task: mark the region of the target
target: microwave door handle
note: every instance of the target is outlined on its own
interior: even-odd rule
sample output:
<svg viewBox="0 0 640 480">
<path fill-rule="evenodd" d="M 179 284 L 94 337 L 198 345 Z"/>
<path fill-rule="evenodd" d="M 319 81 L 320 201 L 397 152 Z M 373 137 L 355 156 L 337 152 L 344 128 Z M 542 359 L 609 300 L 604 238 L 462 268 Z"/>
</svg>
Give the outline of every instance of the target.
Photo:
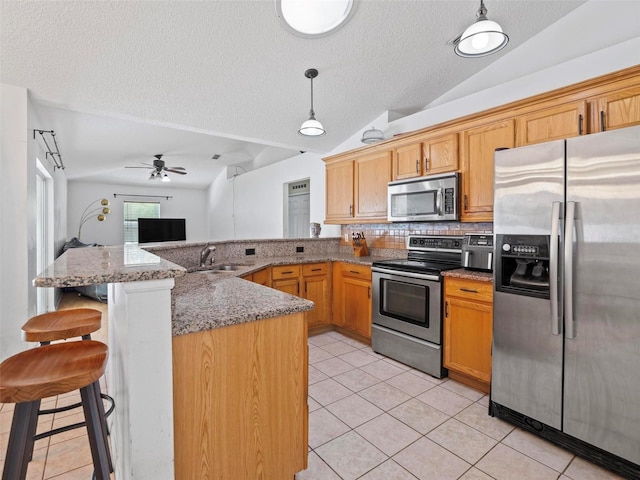
<svg viewBox="0 0 640 480">
<path fill-rule="evenodd" d="M 442 210 L 443 196 L 443 190 L 442 188 L 438 188 L 437 192 L 436 203 L 436 209 L 438 216 L 442 216 L 443 214 Z"/>
</svg>

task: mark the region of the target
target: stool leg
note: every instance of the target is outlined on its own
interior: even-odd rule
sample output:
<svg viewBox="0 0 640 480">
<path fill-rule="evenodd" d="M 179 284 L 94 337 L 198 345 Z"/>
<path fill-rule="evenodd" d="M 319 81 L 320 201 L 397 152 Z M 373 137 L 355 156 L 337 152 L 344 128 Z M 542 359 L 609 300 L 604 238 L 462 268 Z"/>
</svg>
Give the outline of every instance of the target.
<svg viewBox="0 0 640 480">
<path fill-rule="evenodd" d="M 33 435 L 35 434 L 37 422 L 37 411 L 39 407 L 40 401 L 36 401 L 19 403 L 15 405 L 14 411 L 3 472 L 2 480 L 23 480 L 26 478 L 27 466 L 32 454 L 33 448 Z M 35 422 L 33 421 L 34 415 L 35 410 Z"/>
<path fill-rule="evenodd" d="M 109 445 L 107 437 L 109 433 L 106 421 L 104 406 L 102 399 L 99 381 L 96 381 L 93 385 L 94 392 L 96 396 L 98 411 L 100 417 L 100 421 L 103 438 L 103 440 L 106 446 L 107 455 L 109 466 L 109 471 L 113 473 L 113 466 L 112 459 L 110 453 Z"/>
<path fill-rule="evenodd" d="M 103 432 L 97 400 L 93 385 L 92 384 L 80 389 L 87 430 L 94 467 L 94 473 L 97 480 L 109 480 L 109 474 L 108 445 L 105 444 Z"/>
</svg>

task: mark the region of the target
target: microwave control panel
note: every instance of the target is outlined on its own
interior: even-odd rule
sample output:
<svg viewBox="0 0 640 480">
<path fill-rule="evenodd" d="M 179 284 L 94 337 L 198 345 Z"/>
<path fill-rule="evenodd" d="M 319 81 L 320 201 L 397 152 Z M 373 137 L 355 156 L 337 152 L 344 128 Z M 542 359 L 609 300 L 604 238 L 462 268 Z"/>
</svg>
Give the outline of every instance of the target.
<svg viewBox="0 0 640 480">
<path fill-rule="evenodd" d="M 455 212 L 454 192 L 454 188 L 444 188 L 444 214 L 454 214 Z"/>
</svg>

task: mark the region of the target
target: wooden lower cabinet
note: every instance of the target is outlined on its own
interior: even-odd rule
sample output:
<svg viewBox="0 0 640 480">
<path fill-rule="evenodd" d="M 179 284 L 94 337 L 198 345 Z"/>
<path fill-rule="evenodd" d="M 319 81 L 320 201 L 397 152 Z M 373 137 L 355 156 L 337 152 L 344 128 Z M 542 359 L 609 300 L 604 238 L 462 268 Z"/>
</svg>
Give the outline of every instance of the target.
<svg viewBox="0 0 640 480">
<path fill-rule="evenodd" d="M 307 468 L 308 436 L 308 410 L 307 403 L 308 365 L 307 328 L 303 313 L 288 315 L 173 337 L 173 365 L 175 478 L 179 480 L 205 479 L 225 479 L 244 480 L 293 478 L 294 474 Z"/>
<path fill-rule="evenodd" d="M 446 277 L 444 303 L 445 307 L 444 330 L 444 366 L 449 369 L 449 377 L 488 393 L 491 379 L 491 354 L 493 309 L 492 304 L 493 282 L 471 280 Z"/>
<path fill-rule="evenodd" d="M 270 287 L 271 285 L 271 269 L 268 267 L 261 269 L 252 273 L 241 276 L 240 278 L 251 281 L 258 284 Z"/>
<path fill-rule="evenodd" d="M 371 337 L 371 268 L 366 265 L 360 265 L 341 262 L 334 262 L 333 279 L 333 323 L 356 335 L 369 341 Z"/>
</svg>

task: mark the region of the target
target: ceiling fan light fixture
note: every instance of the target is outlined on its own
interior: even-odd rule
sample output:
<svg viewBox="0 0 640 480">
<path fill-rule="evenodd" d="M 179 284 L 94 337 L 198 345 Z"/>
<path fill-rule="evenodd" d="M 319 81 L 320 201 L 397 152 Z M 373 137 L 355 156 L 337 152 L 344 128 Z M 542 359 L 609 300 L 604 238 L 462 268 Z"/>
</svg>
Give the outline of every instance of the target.
<svg viewBox="0 0 640 480">
<path fill-rule="evenodd" d="M 380 130 L 379 130 L 372 126 L 369 130 L 364 131 L 361 140 L 362 143 L 368 144 L 372 144 L 377 143 L 384 140 L 384 133 Z"/>
<path fill-rule="evenodd" d="M 476 14 L 477 18 L 475 22 L 466 29 L 455 42 L 454 52 L 461 57 L 482 57 L 496 52 L 502 49 L 507 45 L 509 38 L 503 31 L 501 26 L 496 22 L 487 19 L 486 15 L 487 11 L 483 0 L 481 0 L 480 7 Z"/>
<path fill-rule="evenodd" d="M 303 123 L 298 131 L 299 134 L 305 136 L 321 136 L 327 134 L 321 123 L 315 118 L 315 113 L 313 107 L 313 79 L 318 76 L 318 71 L 315 69 L 309 69 L 305 71 L 305 77 L 310 79 L 311 83 L 311 107 L 309 115 L 310 115 L 309 119 L 304 122 Z"/>
<path fill-rule="evenodd" d="M 162 177 L 161 181 L 164 182 L 171 182 L 171 180 L 169 176 L 165 173 Z"/>
</svg>

